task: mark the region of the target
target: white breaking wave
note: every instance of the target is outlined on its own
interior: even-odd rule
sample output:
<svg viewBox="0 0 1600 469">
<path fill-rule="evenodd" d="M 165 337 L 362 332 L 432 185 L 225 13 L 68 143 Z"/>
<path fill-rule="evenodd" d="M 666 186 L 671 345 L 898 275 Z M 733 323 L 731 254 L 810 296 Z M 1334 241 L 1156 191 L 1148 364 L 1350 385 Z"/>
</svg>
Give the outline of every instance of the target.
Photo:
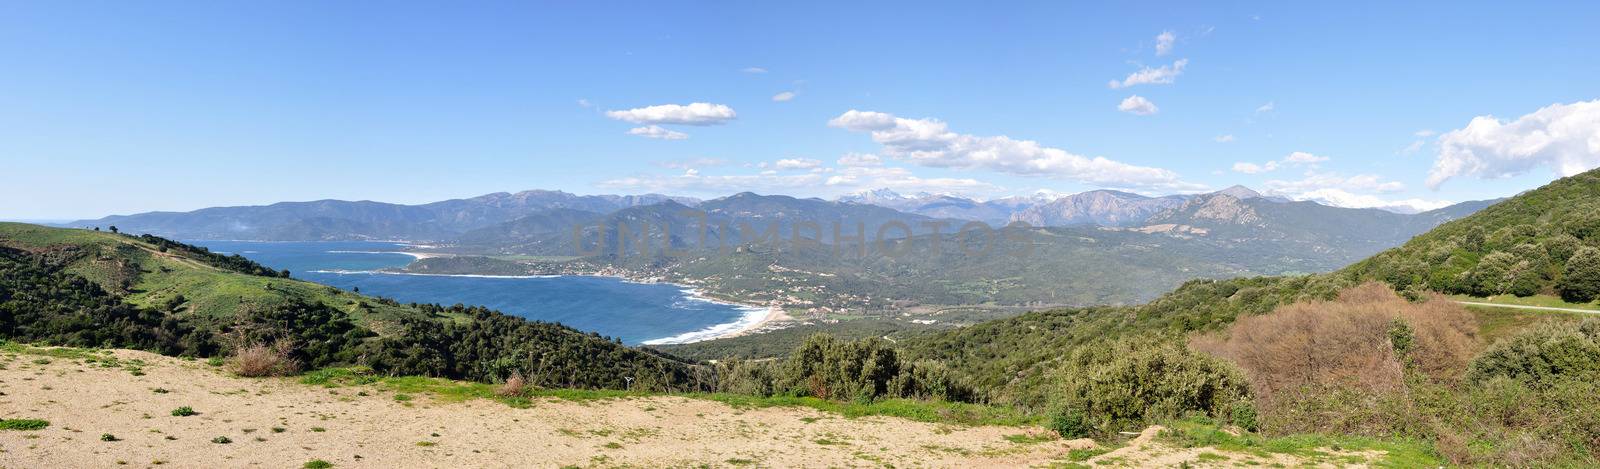
<svg viewBox="0 0 1600 469">
<path fill-rule="evenodd" d="M 640 343 L 648 345 L 683 344 L 709 340 L 747 329 L 761 323 L 770 313 L 771 309 L 767 307 L 753 306 L 722 301 L 704 296 L 699 290 L 692 288 L 685 288 L 680 291 L 685 295 L 684 299 L 692 301 L 698 301 L 735 307 L 742 312 L 740 318 L 732 322 L 713 325 L 702 329 L 668 337 L 647 340 Z"/>
<path fill-rule="evenodd" d="M 493 275 L 471 274 L 442 274 L 420 273 L 364 270 L 313 270 L 308 272 L 312 273 L 374 275 L 399 275 L 420 276 L 443 277 L 483 278 L 496 279 L 524 279 L 547 278 L 555 278 L 562 277 L 562 275 Z"/>
</svg>

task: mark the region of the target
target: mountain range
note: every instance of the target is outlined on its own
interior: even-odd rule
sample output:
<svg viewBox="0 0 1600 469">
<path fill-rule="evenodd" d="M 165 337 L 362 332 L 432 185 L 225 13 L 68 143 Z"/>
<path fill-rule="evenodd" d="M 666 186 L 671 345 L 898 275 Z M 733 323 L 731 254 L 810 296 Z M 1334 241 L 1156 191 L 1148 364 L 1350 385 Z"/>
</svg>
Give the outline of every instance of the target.
<svg viewBox="0 0 1600 469">
<path fill-rule="evenodd" d="M 823 229 L 817 239 L 832 239 L 831 222 L 840 221 L 846 233 L 859 221 L 872 231 L 891 219 L 905 223 L 919 233 L 927 231 L 922 223 L 943 220 L 954 228 L 973 220 L 997 226 L 1020 221 L 1033 226 L 1094 226 L 1130 228 L 1167 223 L 1170 213 L 1206 196 L 1220 194 L 1244 201 L 1288 204 L 1287 212 L 1305 211 L 1348 214 L 1378 223 L 1415 218 L 1428 220 L 1477 206 L 1470 202 L 1422 214 L 1402 214 L 1372 209 L 1350 209 L 1264 196 L 1240 185 L 1209 194 L 1188 194 L 1153 197 L 1112 190 L 1098 190 L 1062 196 L 1046 193 L 981 201 L 952 195 L 921 193 L 906 196 L 887 189 L 858 192 L 831 200 L 745 193 L 709 200 L 657 194 L 633 195 L 577 195 L 560 191 L 532 190 L 514 193 L 500 192 L 469 198 L 410 205 L 368 201 L 321 200 L 306 202 L 283 202 L 261 206 L 212 207 L 188 212 L 151 212 L 68 222 L 65 227 L 117 226 L 125 231 L 186 239 L 219 239 L 281 241 L 356 240 L 405 240 L 491 246 L 531 242 L 533 238 L 566 232 L 578 219 L 594 220 L 624 209 L 671 203 L 704 211 L 713 222 L 720 217 L 759 224 L 778 222 L 782 233 L 790 233 L 796 220 L 820 221 Z"/>
</svg>

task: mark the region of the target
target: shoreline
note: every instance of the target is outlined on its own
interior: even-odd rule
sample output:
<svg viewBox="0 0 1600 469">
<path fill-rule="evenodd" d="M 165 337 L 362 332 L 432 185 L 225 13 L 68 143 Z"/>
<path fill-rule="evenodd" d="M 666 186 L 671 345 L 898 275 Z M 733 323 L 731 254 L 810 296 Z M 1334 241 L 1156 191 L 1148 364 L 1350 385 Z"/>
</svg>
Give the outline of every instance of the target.
<svg viewBox="0 0 1600 469">
<path fill-rule="evenodd" d="M 590 274 L 563 275 L 559 274 L 541 275 L 440 274 L 407 272 L 388 270 L 369 270 L 357 271 L 335 270 L 312 270 L 306 272 L 345 275 L 400 275 L 500 279 L 532 279 L 574 276 L 606 278 L 637 284 L 665 284 L 679 287 L 685 299 L 735 307 L 743 313 L 733 321 L 715 324 L 699 329 L 669 336 L 639 341 L 639 346 L 658 345 L 678 345 L 741 336 L 776 322 L 790 319 L 781 306 L 744 303 L 713 297 L 694 286 L 662 281 L 637 279 L 620 275 Z M 423 253 L 391 252 L 399 254 L 428 255 Z"/>
<path fill-rule="evenodd" d="M 417 252 L 409 251 L 366 251 L 344 250 L 332 250 L 327 253 L 332 253 L 373 254 L 398 254 L 410 256 L 418 260 L 432 258 L 446 257 L 446 254 Z"/>
</svg>

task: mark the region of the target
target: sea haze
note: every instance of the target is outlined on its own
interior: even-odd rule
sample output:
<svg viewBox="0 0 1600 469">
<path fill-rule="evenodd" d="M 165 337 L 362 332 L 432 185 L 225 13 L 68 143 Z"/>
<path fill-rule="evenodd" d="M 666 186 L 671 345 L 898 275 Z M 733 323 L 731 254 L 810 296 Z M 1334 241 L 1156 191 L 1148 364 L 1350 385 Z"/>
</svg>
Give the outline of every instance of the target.
<svg viewBox="0 0 1600 469">
<path fill-rule="evenodd" d="M 188 241 L 220 253 L 239 254 L 273 268 L 290 270 L 293 277 L 348 290 L 359 288 L 361 293 L 392 298 L 401 302 L 480 305 L 532 320 L 556 322 L 584 331 L 597 332 L 632 345 L 644 343 L 675 343 L 702 340 L 736 329 L 765 315 L 765 309 L 718 303 L 696 296 L 693 291 L 677 285 L 637 283 L 610 277 L 574 276 L 506 277 L 421 275 L 376 272 L 380 269 L 406 266 L 414 257 L 399 252 L 406 247 L 402 244 L 375 242 L 284 242 Z"/>
</svg>

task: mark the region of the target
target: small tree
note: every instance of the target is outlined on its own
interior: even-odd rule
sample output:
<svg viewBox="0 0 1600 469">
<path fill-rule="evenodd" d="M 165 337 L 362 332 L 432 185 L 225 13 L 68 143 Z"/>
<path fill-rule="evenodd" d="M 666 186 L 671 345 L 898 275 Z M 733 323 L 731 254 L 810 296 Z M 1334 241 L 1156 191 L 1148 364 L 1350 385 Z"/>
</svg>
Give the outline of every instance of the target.
<svg viewBox="0 0 1600 469">
<path fill-rule="evenodd" d="M 112 226 L 109 226 L 109 231 L 115 234 L 115 233 L 119 233 L 119 229 L 114 225 L 110 225 Z"/>
<path fill-rule="evenodd" d="M 1594 301 L 1600 294 L 1600 249 L 1592 247 L 1582 247 L 1568 261 L 1558 288 L 1563 299 L 1569 302 L 1578 303 L 1586 303 Z"/>
</svg>

